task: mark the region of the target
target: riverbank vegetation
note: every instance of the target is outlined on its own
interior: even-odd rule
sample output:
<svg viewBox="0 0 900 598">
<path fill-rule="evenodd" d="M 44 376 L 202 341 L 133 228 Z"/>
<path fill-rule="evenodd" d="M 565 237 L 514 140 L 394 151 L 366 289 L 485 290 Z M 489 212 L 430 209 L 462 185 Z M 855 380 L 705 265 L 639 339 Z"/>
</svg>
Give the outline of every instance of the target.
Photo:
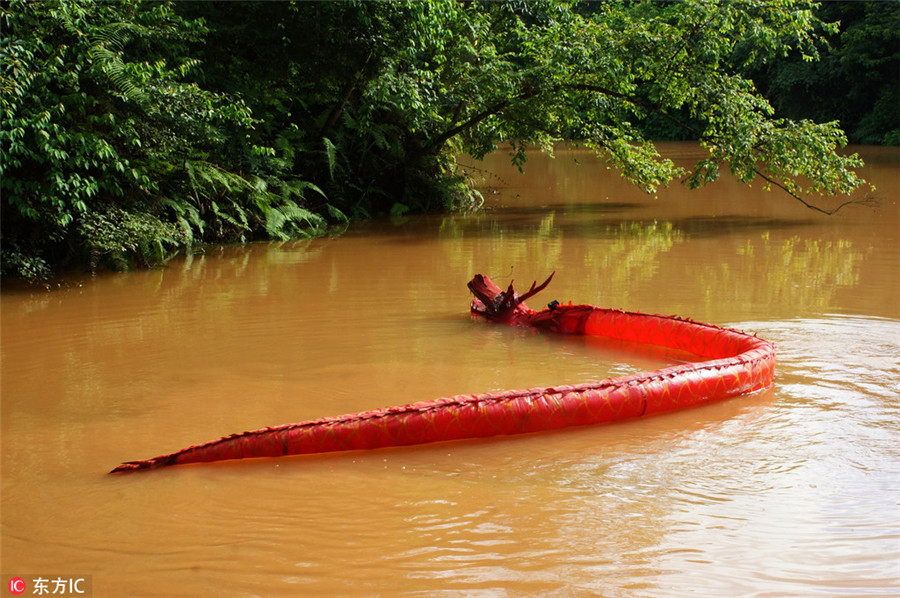
<svg viewBox="0 0 900 598">
<path fill-rule="evenodd" d="M 607 158 L 627 179 L 649 192 L 676 179 L 694 188 L 728 173 L 746 182 L 759 179 L 816 208 L 816 194 L 848 194 L 864 183 L 853 172 L 861 163 L 855 155 L 838 152 L 848 142 L 897 144 L 900 140 L 897 3 L 828 3 L 821 7 L 803 1 L 546 2 L 186 2 L 12 1 L 2 3 L 2 178 L 2 275 L 44 278 L 55 268 L 82 266 L 123 268 L 160 263 L 172 252 L 195 244 L 320 235 L 355 218 L 408 212 L 477 209 L 481 197 L 454 162 L 462 152 L 480 158 L 503 142 L 510 144 L 513 163 L 524 165 L 527 147 L 551 148 L 560 139 L 579 140 Z M 662 138 L 694 139 L 710 153 L 687 172 L 658 154 L 652 140 Z"/>
</svg>

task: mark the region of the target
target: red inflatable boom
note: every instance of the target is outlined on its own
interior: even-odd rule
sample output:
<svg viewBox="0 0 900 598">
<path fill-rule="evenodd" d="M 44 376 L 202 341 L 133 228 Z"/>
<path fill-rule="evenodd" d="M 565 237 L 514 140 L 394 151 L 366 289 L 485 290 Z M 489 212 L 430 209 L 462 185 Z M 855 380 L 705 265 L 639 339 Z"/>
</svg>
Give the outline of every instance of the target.
<svg viewBox="0 0 900 598">
<path fill-rule="evenodd" d="M 400 406 L 285 425 L 237 434 L 146 460 L 125 462 L 111 472 L 127 472 L 179 464 L 381 448 L 471 438 L 529 433 L 573 426 L 591 425 L 689 407 L 766 388 L 774 382 L 775 348 L 765 340 L 737 331 L 670 316 L 651 315 L 582 305 L 560 305 L 553 301 L 545 310 L 532 311 L 523 302 L 547 286 L 552 276 L 520 297 L 511 284 L 505 292 L 485 276 L 477 275 L 468 285 L 475 296 L 471 312 L 492 321 L 521 326 L 531 326 L 557 333 L 596 335 L 624 341 L 650 344 L 690 352 L 703 360 L 644 373 L 582 384 L 454 396 Z"/>
</svg>

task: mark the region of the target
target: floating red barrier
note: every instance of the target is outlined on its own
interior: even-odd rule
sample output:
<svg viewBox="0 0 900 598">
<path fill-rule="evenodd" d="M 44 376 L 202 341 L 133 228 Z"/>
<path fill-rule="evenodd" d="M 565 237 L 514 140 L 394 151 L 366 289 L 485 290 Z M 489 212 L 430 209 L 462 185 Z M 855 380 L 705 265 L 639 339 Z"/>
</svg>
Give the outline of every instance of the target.
<svg viewBox="0 0 900 598">
<path fill-rule="evenodd" d="M 530 310 L 523 302 L 547 286 L 553 276 L 519 296 L 511 283 L 505 292 L 484 275 L 476 275 L 468 285 L 475 296 L 471 312 L 494 322 L 534 327 L 556 333 L 594 335 L 623 341 L 650 344 L 688 352 L 698 356 L 698 361 L 647 372 L 590 383 L 456 396 L 285 425 L 236 434 L 151 459 L 127 462 L 113 469 L 112 474 L 180 464 L 382 448 L 472 438 L 530 433 L 574 426 L 592 425 L 690 407 L 763 389 L 773 384 L 775 361 L 774 345 L 753 335 L 672 316 L 652 315 L 584 305 L 559 305 L 556 301 L 541 311 Z"/>
</svg>

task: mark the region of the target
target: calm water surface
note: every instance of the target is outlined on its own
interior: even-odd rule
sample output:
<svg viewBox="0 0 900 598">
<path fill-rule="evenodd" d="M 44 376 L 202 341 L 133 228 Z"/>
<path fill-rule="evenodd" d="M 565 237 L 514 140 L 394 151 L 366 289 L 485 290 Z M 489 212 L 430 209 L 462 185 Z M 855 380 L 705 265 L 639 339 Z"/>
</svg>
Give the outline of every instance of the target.
<svg viewBox="0 0 900 598">
<path fill-rule="evenodd" d="M 521 176 L 497 155 L 482 164 L 487 211 L 474 215 L 363 223 L 336 239 L 207 250 L 153 271 L 85 278 L 53 292 L 5 288 L 0 298 L 2 465 L 0 571 L 5 576 L 91 576 L 93 596 L 777 596 L 898 595 L 900 584 L 900 151 L 868 149 L 866 176 L 879 185 L 880 209 L 851 207 L 831 218 L 815 214 L 785 196 L 724 181 L 697 193 L 674 187 L 650 198 L 629 187 L 585 152 L 561 149 L 554 160 L 535 155 Z M 702 408 L 620 424 L 520 437 L 346 454 L 188 466 L 126 476 L 105 475 L 120 461 L 150 457 L 233 432 L 453 394 L 585 381 L 660 367 L 666 356 L 649 351 L 631 353 L 588 339 L 550 337 L 470 320 L 465 284 L 477 271 L 523 286 L 556 270 L 556 279 L 532 306 L 555 299 L 679 315 L 751 331 L 775 342 L 779 351 L 775 389 Z M 689 159 L 691 146 L 672 145 L 670 154 Z"/>
</svg>

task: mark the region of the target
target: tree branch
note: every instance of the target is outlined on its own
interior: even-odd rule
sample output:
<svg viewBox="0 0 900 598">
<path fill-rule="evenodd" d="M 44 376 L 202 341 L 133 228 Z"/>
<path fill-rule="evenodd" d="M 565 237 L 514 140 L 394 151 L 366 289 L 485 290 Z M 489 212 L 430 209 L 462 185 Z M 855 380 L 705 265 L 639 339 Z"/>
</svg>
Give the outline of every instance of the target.
<svg viewBox="0 0 900 598">
<path fill-rule="evenodd" d="M 486 118 L 501 112 L 512 103 L 509 99 L 498 102 L 475 115 L 466 121 L 449 129 L 427 142 L 424 148 L 424 153 L 432 153 L 436 151 L 447 141 L 461 132 L 471 127 L 476 125 Z"/>
<path fill-rule="evenodd" d="M 585 84 L 572 84 L 567 87 L 579 90 L 599 93 L 624 100 L 632 104 L 653 112 L 662 116 L 671 122 L 700 139 L 702 134 L 692 127 L 683 123 L 656 106 L 651 105 L 631 96 L 595 85 Z M 831 210 L 827 210 L 809 202 L 777 181 L 766 175 L 757 168 L 753 168 L 755 173 L 770 184 L 779 188 L 809 209 L 828 215 L 833 215 L 846 206 L 854 204 L 870 206 L 877 203 L 877 199 L 867 196 L 862 199 L 851 199 L 843 202 Z"/>
<path fill-rule="evenodd" d="M 697 138 L 702 140 L 702 132 L 680 121 L 658 106 L 644 102 L 638 98 L 600 86 L 586 83 L 572 83 L 558 86 L 548 91 L 552 94 L 564 88 L 603 94 L 609 97 L 617 98 L 661 116 Z M 496 103 L 462 123 L 452 127 L 428 142 L 425 148 L 426 152 L 435 151 L 449 139 L 467 129 L 476 125 L 487 117 L 500 113 L 516 101 L 527 99 L 538 94 L 531 89 L 514 100 L 504 100 Z M 827 215 L 833 215 L 846 206 L 854 204 L 861 205 L 872 205 L 877 203 L 877 199 L 867 196 L 862 199 L 850 199 L 842 203 L 833 209 L 827 210 L 805 200 L 782 184 L 766 175 L 757 168 L 753 168 L 755 173 L 770 184 L 776 186 L 808 208 Z M 458 116 L 460 104 L 453 119 Z"/>
<path fill-rule="evenodd" d="M 831 210 L 827 210 L 806 201 L 796 193 L 790 190 L 775 180 L 766 175 L 757 168 L 753 168 L 755 173 L 770 184 L 775 185 L 808 208 L 826 215 L 833 215 L 846 206 L 852 204 L 867 206 L 877 205 L 878 200 L 868 195 L 861 199 L 851 199 L 843 202 Z"/>
</svg>

